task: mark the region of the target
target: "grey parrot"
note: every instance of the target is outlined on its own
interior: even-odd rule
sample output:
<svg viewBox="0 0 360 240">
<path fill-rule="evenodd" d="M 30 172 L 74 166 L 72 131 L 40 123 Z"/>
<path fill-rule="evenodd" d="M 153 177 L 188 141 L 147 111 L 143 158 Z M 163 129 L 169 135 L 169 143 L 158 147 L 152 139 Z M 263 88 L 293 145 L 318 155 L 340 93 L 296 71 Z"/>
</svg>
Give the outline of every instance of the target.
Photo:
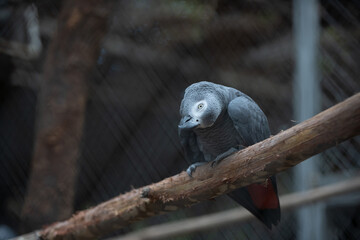
<svg viewBox="0 0 360 240">
<path fill-rule="evenodd" d="M 219 161 L 237 151 L 261 141 L 269 137 L 270 133 L 267 119 L 265 115 L 258 105 L 247 95 L 233 88 L 209 82 L 203 81 L 190 85 L 186 90 L 180 108 L 181 119 L 178 127 L 181 144 L 184 150 L 184 154 L 187 161 L 191 164 L 187 169 L 187 173 L 191 176 L 197 167 L 211 161 L 214 167 Z M 280 221 L 280 209 L 275 176 L 270 177 L 267 185 L 261 184 L 253 184 L 236 190 L 228 194 L 233 199 L 251 212 L 270 229 Z"/>
</svg>

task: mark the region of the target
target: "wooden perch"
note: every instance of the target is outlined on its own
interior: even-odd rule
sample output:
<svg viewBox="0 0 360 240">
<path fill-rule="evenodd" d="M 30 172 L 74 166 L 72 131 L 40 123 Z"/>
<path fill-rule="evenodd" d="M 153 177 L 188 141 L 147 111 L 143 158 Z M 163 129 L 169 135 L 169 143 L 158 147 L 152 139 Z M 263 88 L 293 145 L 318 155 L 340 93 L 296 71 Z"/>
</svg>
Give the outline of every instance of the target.
<svg viewBox="0 0 360 240">
<path fill-rule="evenodd" d="M 211 199 L 241 187 L 257 182 L 263 182 L 267 177 L 290 168 L 308 158 L 360 133 L 360 94 L 357 94 L 345 101 L 285 131 L 230 156 L 212 169 L 209 164 L 199 167 L 191 178 L 184 172 L 166 179 L 160 182 L 137 189 L 117 197 L 92 208 L 79 212 L 66 221 L 55 223 L 38 232 L 40 236 L 46 239 L 91 239 L 103 236 L 139 220 L 158 214 L 176 210 L 180 208 L 187 207 L 204 200 Z"/>
<path fill-rule="evenodd" d="M 107 240 L 151 240 L 168 239 L 171 237 L 176 237 L 221 227 L 234 223 L 238 224 L 255 218 L 250 212 L 242 207 L 228 210 L 183 220 L 151 226 L 126 235 L 109 239 Z M 332 197 L 338 196 L 360 190 L 360 175 L 351 179 L 342 181 L 342 182 L 320 187 L 302 192 L 296 192 L 280 197 L 280 204 L 282 213 L 285 211 L 308 204 L 312 204 L 319 201 L 326 200 Z"/>
</svg>

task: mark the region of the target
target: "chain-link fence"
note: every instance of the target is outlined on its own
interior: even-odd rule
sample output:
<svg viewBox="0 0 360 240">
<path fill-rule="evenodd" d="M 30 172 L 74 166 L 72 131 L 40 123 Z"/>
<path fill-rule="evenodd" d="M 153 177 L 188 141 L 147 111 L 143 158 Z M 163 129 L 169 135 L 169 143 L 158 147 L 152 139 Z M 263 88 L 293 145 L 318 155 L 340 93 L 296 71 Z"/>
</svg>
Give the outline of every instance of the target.
<svg viewBox="0 0 360 240">
<path fill-rule="evenodd" d="M 112 14 L 109 31 L 104 39 L 96 67 L 88 81 L 88 97 L 77 168 L 77 181 L 74 200 L 74 212 L 95 205 L 134 188 L 162 180 L 187 168 L 179 141 L 177 130 L 180 103 L 185 88 L 192 83 L 204 80 L 219 83 L 236 88 L 252 97 L 267 115 L 273 136 L 299 122 L 294 116 L 293 85 L 295 60 L 294 53 L 293 2 L 280 0 L 270 1 L 126 1 L 117 2 Z M 45 58 L 47 46 L 54 36 L 57 15 L 61 8 L 61 1 L 54 3 L 39 1 L 34 4 L 38 12 L 39 32 L 43 47 L 38 56 L 28 60 L 10 51 L 1 54 L 0 123 L 0 165 L 1 223 L 10 227 L 18 234 L 21 223 L 21 210 L 24 203 L 34 147 L 37 97 L 42 79 L 42 68 Z M 321 111 L 351 96 L 360 91 L 360 58 L 360 3 L 355 0 L 340 1 L 330 0 L 319 2 L 319 58 Z M 184 236 L 183 239 L 297 239 L 299 219 L 294 211 L 287 211 L 282 214 L 280 224 L 270 232 L 257 220 Z M 321 186 L 357 175 L 360 167 L 360 138 L 356 137 L 320 154 L 317 160 L 316 185 Z M 325 223 L 324 230 L 326 239 L 359 239 L 360 212 L 359 193 L 322 202 Z M 118 233 L 121 234 L 155 224 L 193 217 L 236 207 L 236 203 L 222 195 L 214 201 L 204 202 L 190 208 L 151 218 L 134 224 Z M 7 17 L 21 8 L 27 9 L 28 3 L 20 1 L 2 1 L 1 6 L 1 44 L 14 43 L 30 44 L 28 38 L 14 39 L 8 36 L 11 32 L 20 33 L 24 30 Z M 276 175 L 280 195 L 296 191 L 292 169 Z"/>
</svg>

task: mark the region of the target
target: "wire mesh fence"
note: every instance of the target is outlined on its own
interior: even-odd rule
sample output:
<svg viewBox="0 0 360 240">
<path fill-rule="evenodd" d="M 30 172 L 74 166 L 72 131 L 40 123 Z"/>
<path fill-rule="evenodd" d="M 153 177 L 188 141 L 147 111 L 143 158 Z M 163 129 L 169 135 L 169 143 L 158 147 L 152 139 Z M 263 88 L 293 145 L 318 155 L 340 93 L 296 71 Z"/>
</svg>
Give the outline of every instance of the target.
<svg viewBox="0 0 360 240">
<path fill-rule="evenodd" d="M 88 97 L 77 167 L 77 183 L 75 188 L 74 211 L 84 209 L 109 199 L 119 194 L 169 177 L 187 168 L 179 141 L 177 127 L 180 117 L 178 112 L 184 89 L 192 83 L 204 80 L 219 83 L 239 89 L 254 99 L 267 115 L 273 136 L 299 122 L 294 116 L 293 103 L 294 54 L 293 7 L 291 1 L 158 1 L 118 1 L 113 10 L 109 30 L 103 42 L 96 67 L 87 81 Z M 37 98 L 42 80 L 42 67 L 47 47 L 54 36 L 57 15 L 61 7 L 61 1 L 53 3 L 35 2 L 38 13 L 40 35 L 44 48 L 38 57 L 29 60 L 7 52 L 1 54 L 0 123 L 0 221 L 19 234 L 22 217 L 21 210 L 24 203 L 34 147 Z M 360 5 L 356 0 L 339 1 L 329 0 L 319 2 L 320 20 L 320 30 L 319 57 L 321 110 L 325 109 L 360 91 L 359 45 Z M 298 232 L 298 221 L 295 210 L 282 213 L 281 223 L 270 232 L 256 220 L 181 237 L 185 239 L 296 239 Z M 322 153 L 316 161 L 318 167 L 317 184 L 324 185 L 357 175 L 360 167 L 360 138 L 356 137 Z M 324 201 L 326 237 L 336 239 L 360 239 L 359 194 L 354 194 L 344 198 Z M 191 208 L 147 219 L 121 230 L 116 234 L 122 234 L 151 225 L 197 216 L 232 208 L 238 205 L 223 195 L 214 201 L 201 203 Z M 21 34 L 23 30 L 6 18 L 29 3 L 18 1 L 3 1 L 1 14 L 1 44 L 18 41 L 8 37 L 12 31 Z M 277 174 L 279 195 L 296 191 L 293 170 Z M 22 44 L 28 44 L 28 38 L 24 38 Z"/>
</svg>

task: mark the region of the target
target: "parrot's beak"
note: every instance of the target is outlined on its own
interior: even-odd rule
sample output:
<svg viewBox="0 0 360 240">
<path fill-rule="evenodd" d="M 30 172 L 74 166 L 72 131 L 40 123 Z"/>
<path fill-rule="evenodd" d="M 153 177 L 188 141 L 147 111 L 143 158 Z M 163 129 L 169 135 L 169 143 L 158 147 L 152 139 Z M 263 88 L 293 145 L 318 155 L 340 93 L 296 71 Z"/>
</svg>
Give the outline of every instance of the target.
<svg viewBox="0 0 360 240">
<path fill-rule="evenodd" d="M 186 129 L 190 130 L 195 128 L 200 125 L 200 124 L 199 120 L 196 119 L 190 116 L 187 116 L 182 118 L 178 127 L 181 129 Z"/>
</svg>

